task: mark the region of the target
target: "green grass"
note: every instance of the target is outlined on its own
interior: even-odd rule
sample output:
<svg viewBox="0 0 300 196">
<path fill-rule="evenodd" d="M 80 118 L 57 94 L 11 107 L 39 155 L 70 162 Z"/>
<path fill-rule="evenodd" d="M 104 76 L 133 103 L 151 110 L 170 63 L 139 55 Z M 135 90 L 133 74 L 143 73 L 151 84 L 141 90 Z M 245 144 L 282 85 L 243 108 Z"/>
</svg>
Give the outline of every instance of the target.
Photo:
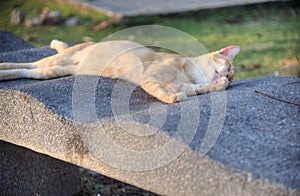
<svg viewBox="0 0 300 196">
<path fill-rule="evenodd" d="M 0 0 L 0 29 L 5 30 L 11 32 L 27 41 L 32 44 L 36 46 L 44 46 L 49 44 L 51 40 L 55 38 L 63 40 L 70 43 L 78 43 L 83 42 L 84 37 L 93 37 L 97 39 L 99 37 L 95 37 L 96 33 L 91 33 L 93 25 L 102 21 L 107 20 L 111 20 L 105 15 L 90 11 L 75 9 L 71 6 L 60 3 L 54 1 L 40 0 Z M 39 16 L 42 11 L 46 6 L 51 10 L 58 10 L 62 12 L 64 18 L 75 16 L 79 16 L 83 21 L 83 25 L 74 27 L 65 27 L 61 25 L 55 26 L 36 26 L 29 28 L 24 25 L 15 26 L 10 24 L 10 15 L 12 10 L 15 9 L 22 11 L 26 14 L 26 19 L 30 19 Z M 105 32 L 98 33 L 102 38 L 111 33 L 109 31 Z"/>
<path fill-rule="evenodd" d="M 120 30 L 137 25 L 158 24 L 173 27 L 185 32 L 191 35 L 201 42 L 209 51 L 217 50 L 228 45 L 237 45 L 241 46 L 242 50 L 241 54 L 235 59 L 236 69 L 235 77 L 237 80 L 254 78 L 273 75 L 274 71 L 278 70 L 286 75 L 293 76 L 297 76 L 299 67 L 294 66 L 287 71 L 283 64 L 284 60 L 289 57 L 299 56 L 300 52 L 300 11 L 299 7 L 294 7 L 284 3 L 275 3 L 271 4 L 209 10 L 180 14 L 161 16 L 152 16 L 125 18 L 116 25 L 109 27 L 102 31 L 98 32 L 93 31 L 93 27 L 102 21 L 111 19 L 101 14 L 89 11 L 80 11 L 69 6 L 55 3 L 50 1 L 18 0 L 11 0 L 7 1 L 0 0 L 0 29 L 11 32 L 36 46 L 41 46 L 48 45 L 51 40 L 55 38 L 63 40 L 69 43 L 78 43 L 83 41 L 87 37 L 95 41 L 100 41 L 107 36 Z M 51 9 L 56 9 L 63 12 L 64 17 L 79 15 L 84 21 L 83 25 L 74 27 L 52 26 L 35 27 L 29 28 L 23 25 L 16 26 L 10 25 L 10 14 L 13 8 L 21 10 L 27 14 L 27 18 L 37 17 L 45 6 Z M 260 68 L 253 69 L 253 65 L 259 65 Z"/>
</svg>

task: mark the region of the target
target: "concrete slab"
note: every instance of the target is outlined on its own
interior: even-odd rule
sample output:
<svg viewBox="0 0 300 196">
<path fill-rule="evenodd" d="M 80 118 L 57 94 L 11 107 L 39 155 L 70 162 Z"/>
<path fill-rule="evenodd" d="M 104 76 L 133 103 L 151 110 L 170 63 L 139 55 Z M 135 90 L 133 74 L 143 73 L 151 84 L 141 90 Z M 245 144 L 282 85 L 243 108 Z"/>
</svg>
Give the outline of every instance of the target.
<svg viewBox="0 0 300 196">
<path fill-rule="evenodd" d="M 6 142 L 0 141 L 0 189 L 1 195 L 73 195 L 80 192 L 82 189 L 82 184 L 79 172 L 79 167 L 53 158 L 48 156 L 37 153 L 26 148 L 14 145 Z"/>
<path fill-rule="evenodd" d="M 115 1 L 107 0 L 91 0 L 87 1 L 75 0 L 64 0 L 70 3 L 89 8 L 93 9 L 98 10 L 105 13 L 110 16 L 121 18 L 122 17 L 126 17 L 142 15 L 166 14 L 183 12 L 190 11 L 194 11 L 203 9 L 207 9 L 225 7 L 242 5 L 260 3 L 271 2 L 277 0 L 214 0 L 184 0 L 186 1 L 178 0 L 166 0 L 162 1 L 158 0 L 122 0 L 113 0 Z"/>
<path fill-rule="evenodd" d="M 73 76 L 45 81 L 33 80 L 19 80 L 0 82 L 0 140 L 28 148 L 40 153 L 93 170 L 105 175 L 163 195 L 300 195 L 300 162 L 299 158 L 300 110 L 298 105 L 288 104 L 253 92 L 257 90 L 287 101 L 300 104 L 300 78 L 270 77 L 251 80 L 234 82 L 231 88 L 224 92 L 196 96 L 184 102 L 170 105 L 162 104 L 139 88 L 133 90 L 128 103 L 122 95 L 113 97 L 112 93 L 119 81 L 101 77 Z M 11 59 L 21 61 L 53 53 L 49 48 L 37 48 L 28 50 L 0 54 L 0 61 Z M 85 91 L 96 81 L 97 87 L 92 97 L 86 97 Z M 128 113 L 121 113 L 117 110 L 124 107 L 129 109 L 132 120 L 128 119 Z M 77 112 L 91 112 L 91 117 L 81 116 Z M 91 110 L 88 98 L 94 99 L 95 107 Z M 131 84 L 121 81 L 122 86 L 132 88 Z M 81 86 L 86 88 L 76 91 Z M 92 116 L 94 110 L 96 118 Z"/>
</svg>

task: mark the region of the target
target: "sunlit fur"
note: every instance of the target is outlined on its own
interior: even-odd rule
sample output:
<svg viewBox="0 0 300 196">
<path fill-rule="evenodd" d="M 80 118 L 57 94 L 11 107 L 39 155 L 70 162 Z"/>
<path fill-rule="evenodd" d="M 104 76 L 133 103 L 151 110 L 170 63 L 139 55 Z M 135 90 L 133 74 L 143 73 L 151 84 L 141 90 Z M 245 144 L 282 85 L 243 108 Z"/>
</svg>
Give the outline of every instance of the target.
<svg viewBox="0 0 300 196">
<path fill-rule="evenodd" d="M 50 45 L 51 48 L 57 50 L 58 54 L 30 63 L 0 63 L 0 80 L 8 80 L 21 78 L 48 79 L 78 74 L 85 75 L 97 75 L 106 77 L 123 79 L 141 86 L 146 92 L 166 103 L 172 103 L 184 100 L 189 96 L 211 92 L 225 90 L 233 80 L 234 72 L 233 58 L 240 52 L 240 48 L 236 46 L 227 47 L 218 51 L 196 57 L 184 57 L 177 54 L 173 54 L 156 52 L 149 48 L 135 42 L 127 41 L 110 41 L 97 43 L 91 42 L 80 44 L 70 47 L 67 44 L 57 40 L 53 40 Z"/>
</svg>

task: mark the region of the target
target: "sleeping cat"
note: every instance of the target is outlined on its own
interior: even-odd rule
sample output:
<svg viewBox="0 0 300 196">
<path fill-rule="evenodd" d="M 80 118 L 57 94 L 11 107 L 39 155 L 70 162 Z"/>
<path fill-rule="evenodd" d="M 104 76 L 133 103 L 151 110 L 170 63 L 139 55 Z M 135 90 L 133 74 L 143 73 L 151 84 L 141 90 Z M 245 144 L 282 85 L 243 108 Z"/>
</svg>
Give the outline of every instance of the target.
<svg viewBox="0 0 300 196">
<path fill-rule="evenodd" d="M 30 63 L 0 63 L 0 80 L 6 80 L 22 78 L 45 79 L 55 78 L 70 75 L 74 75 L 80 70 L 80 74 L 95 75 L 100 75 L 104 77 L 117 78 L 123 79 L 141 86 L 146 92 L 164 102 L 169 103 L 173 103 L 183 100 L 192 95 L 224 90 L 229 86 L 233 79 L 234 70 L 233 59 L 240 51 L 240 47 L 236 46 L 230 46 L 218 51 L 196 57 L 185 57 L 175 54 L 156 52 L 149 48 L 135 42 L 129 41 L 109 41 L 97 43 L 92 42 L 88 42 L 69 47 L 66 43 L 57 40 L 53 40 L 50 45 L 51 48 L 57 50 L 58 54 Z"/>
</svg>

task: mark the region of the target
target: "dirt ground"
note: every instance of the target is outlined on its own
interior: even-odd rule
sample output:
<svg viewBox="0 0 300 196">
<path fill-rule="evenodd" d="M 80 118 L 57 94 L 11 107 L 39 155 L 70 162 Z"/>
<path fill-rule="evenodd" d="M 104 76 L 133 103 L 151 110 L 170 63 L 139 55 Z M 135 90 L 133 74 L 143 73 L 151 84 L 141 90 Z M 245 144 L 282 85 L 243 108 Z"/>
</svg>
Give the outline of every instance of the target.
<svg viewBox="0 0 300 196">
<path fill-rule="evenodd" d="M 80 169 L 81 181 L 82 179 L 83 190 L 75 196 L 128 196 L 156 196 L 158 195 L 151 192 L 150 192 L 122 182 L 107 177 L 86 169 Z"/>
</svg>

